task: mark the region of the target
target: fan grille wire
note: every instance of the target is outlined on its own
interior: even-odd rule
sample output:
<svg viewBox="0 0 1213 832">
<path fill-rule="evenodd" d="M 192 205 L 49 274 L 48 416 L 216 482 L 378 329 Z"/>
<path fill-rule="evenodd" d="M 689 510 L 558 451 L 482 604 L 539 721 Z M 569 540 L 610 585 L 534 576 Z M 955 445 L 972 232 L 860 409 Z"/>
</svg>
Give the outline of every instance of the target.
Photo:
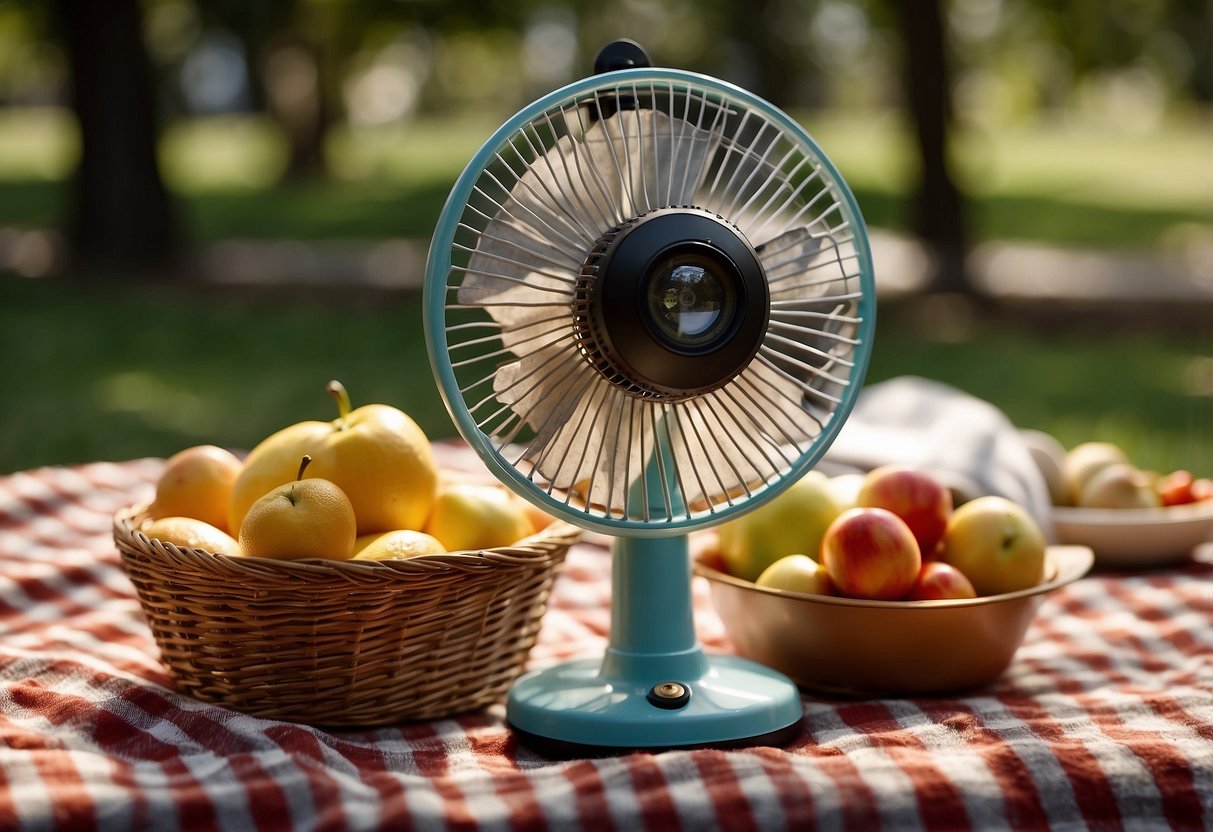
<svg viewBox="0 0 1213 832">
<path fill-rule="evenodd" d="M 590 517 L 653 523 L 684 520 L 750 499 L 784 476 L 809 451 L 861 371 L 853 357 L 861 342 L 862 262 L 853 237 L 861 220 L 850 211 L 835 181 L 816 153 L 766 114 L 723 92 L 671 80 L 604 85 L 557 102 L 504 140 L 475 181 L 451 243 L 451 265 L 445 287 L 446 345 L 466 408 L 497 454 L 551 500 Z M 734 224 L 754 244 L 770 283 L 770 324 L 752 364 L 725 386 L 692 400 L 672 401 L 635 394 L 597 373 L 579 347 L 571 305 L 583 262 L 604 234 L 644 213 L 668 206 L 698 206 Z"/>
</svg>

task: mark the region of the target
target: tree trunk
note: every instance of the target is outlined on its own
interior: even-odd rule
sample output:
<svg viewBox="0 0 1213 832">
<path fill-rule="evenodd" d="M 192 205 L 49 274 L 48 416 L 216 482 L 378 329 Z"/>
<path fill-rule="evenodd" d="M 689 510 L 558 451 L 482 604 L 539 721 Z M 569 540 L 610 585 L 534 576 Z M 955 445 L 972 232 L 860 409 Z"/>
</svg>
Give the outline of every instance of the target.
<svg viewBox="0 0 1213 832">
<path fill-rule="evenodd" d="M 951 173 L 949 163 L 949 137 L 952 121 L 950 94 L 951 83 L 941 9 L 938 0 L 924 0 L 914 3 L 895 3 L 901 22 L 904 46 L 906 92 L 915 127 L 921 167 L 921 178 L 911 206 L 911 228 L 929 248 L 935 260 L 931 290 L 974 294 L 965 267 L 968 242 L 965 218 L 965 200 Z"/>
<path fill-rule="evenodd" d="M 296 37 L 288 33 L 272 40 L 264 49 L 261 72 L 262 86 L 268 112 L 282 130 L 289 147 L 288 163 L 283 177 L 288 180 L 305 180 L 323 176 L 327 168 L 324 150 L 324 141 L 332 115 L 326 91 L 322 50 L 302 37 Z"/>
<path fill-rule="evenodd" d="M 138 0 L 58 0 L 60 21 L 71 65 L 72 103 L 79 125 L 82 150 L 69 203 L 68 236 L 73 266 L 92 272 L 119 276 L 162 266 L 177 249 L 178 239 L 171 199 L 161 179 L 156 154 L 159 125 L 152 71 L 142 35 Z"/>
<path fill-rule="evenodd" d="M 750 0 L 750 2 L 732 2 L 724 4 L 726 11 L 725 24 L 745 50 L 745 56 L 754 75 L 746 84 L 754 93 L 782 108 L 806 106 L 817 102 L 809 100 L 813 95 L 812 85 L 815 80 L 802 53 L 802 47 L 790 42 L 785 33 L 778 31 L 778 26 L 786 24 L 786 17 L 780 14 L 781 3 L 776 0 Z"/>
</svg>

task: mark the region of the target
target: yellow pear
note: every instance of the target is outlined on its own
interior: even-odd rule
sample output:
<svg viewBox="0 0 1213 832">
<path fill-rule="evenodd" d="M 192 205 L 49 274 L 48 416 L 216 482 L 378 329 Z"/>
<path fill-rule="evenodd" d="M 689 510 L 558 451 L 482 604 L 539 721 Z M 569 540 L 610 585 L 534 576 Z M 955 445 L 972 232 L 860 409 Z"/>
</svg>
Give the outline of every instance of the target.
<svg viewBox="0 0 1213 832">
<path fill-rule="evenodd" d="M 228 509 L 228 528 L 238 533 L 245 515 L 252 504 L 278 486 L 291 482 L 295 476 L 301 457 L 319 447 L 330 430 L 328 422 L 306 421 L 279 430 L 255 446 L 245 459 L 241 470 L 232 488 Z"/>
<path fill-rule="evenodd" d="M 229 511 L 229 527 L 238 529 L 250 505 L 271 489 L 292 480 L 302 454 L 310 455 L 313 461 L 307 475 L 331 481 L 344 491 L 355 510 L 358 534 L 422 527 L 430 512 L 438 486 L 438 472 L 427 437 L 415 421 L 398 409 L 384 404 L 370 404 L 351 410 L 350 397 L 341 383 L 332 380 L 327 388 L 338 404 L 339 417 L 331 422 L 309 421 L 290 426 L 265 439 L 251 451 L 234 486 Z"/>
</svg>

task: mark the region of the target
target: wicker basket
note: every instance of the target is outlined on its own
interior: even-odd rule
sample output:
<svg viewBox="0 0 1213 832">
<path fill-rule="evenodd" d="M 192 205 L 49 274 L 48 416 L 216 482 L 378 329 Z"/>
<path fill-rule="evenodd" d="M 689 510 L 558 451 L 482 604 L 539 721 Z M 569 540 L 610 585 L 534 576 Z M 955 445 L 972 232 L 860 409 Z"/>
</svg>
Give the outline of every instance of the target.
<svg viewBox="0 0 1213 832">
<path fill-rule="evenodd" d="M 387 561 L 291 561 L 223 556 L 153 540 L 138 531 L 146 506 L 137 506 L 115 515 L 114 538 L 162 655 L 183 693 L 257 716 L 327 726 L 367 726 L 446 716 L 481 708 L 499 700 L 520 672 L 537 635 L 555 574 L 579 530 L 563 522 L 507 548 Z"/>
</svg>

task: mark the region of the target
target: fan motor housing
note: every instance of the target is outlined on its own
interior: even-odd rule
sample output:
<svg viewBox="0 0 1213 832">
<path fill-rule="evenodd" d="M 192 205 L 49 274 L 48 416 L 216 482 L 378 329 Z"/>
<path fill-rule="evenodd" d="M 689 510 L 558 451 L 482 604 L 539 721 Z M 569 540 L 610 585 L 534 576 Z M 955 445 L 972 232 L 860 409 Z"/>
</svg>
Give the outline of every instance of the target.
<svg viewBox="0 0 1213 832">
<path fill-rule="evenodd" d="M 669 207 L 647 212 L 605 233 L 585 260 L 573 302 L 575 329 L 585 357 L 605 378 L 633 395 L 678 401 L 700 395 L 726 384 L 748 365 L 761 345 L 769 320 L 769 292 L 766 276 L 753 246 L 737 228 L 715 214 L 696 207 Z"/>
</svg>

